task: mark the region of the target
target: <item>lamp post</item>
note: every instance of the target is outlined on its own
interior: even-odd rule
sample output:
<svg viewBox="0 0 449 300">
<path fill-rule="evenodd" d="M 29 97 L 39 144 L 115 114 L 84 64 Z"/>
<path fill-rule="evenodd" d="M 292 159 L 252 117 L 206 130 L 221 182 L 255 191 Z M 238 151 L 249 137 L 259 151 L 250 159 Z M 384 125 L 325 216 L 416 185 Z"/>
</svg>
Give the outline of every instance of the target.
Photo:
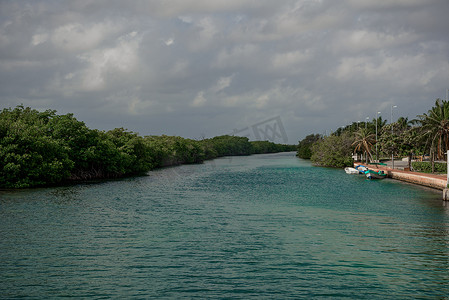
<svg viewBox="0 0 449 300">
<path fill-rule="evenodd" d="M 376 117 L 376 159 L 378 163 L 378 142 L 377 138 L 378 134 L 377 135 L 378 131 L 377 129 L 378 127 L 378 115 L 382 112 L 377 112 Z"/>
<path fill-rule="evenodd" d="M 391 129 L 392 139 L 393 137 L 393 108 L 397 108 L 397 105 L 392 105 L 391 108 L 391 120 L 390 118 Z M 394 169 L 394 148 L 392 148 L 392 169 Z"/>
<path fill-rule="evenodd" d="M 365 122 L 365 131 L 367 131 L 367 122 L 369 119 L 369 117 L 366 117 Z M 368 163 L 368 154 L 365 150 L 365 158 L 367 165 Z"/>
</svg>

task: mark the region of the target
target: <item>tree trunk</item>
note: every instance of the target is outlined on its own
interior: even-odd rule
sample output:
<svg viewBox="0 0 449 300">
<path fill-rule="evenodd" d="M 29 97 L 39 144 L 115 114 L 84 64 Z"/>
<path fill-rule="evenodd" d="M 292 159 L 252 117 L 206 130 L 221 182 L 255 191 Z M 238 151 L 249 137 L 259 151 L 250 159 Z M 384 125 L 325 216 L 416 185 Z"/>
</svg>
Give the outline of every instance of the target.
<svg viewBox="0 0 449 300">
<path fill-rule="evenodd" d="M 408 167 L 410 171 L 412 170 L 411 165 L 412 157 L 412 153 L 413 155 L 412 151 L 410 151 L 408 157 Z"/>
<path fill-rule="evenodd" d="M 432 151 L 431 154 L 431 171 L 433 174 L 435 170 L 435 166 L 434 159 L 435 161 L 434 155 L 434 151 Z"/>
</svg>

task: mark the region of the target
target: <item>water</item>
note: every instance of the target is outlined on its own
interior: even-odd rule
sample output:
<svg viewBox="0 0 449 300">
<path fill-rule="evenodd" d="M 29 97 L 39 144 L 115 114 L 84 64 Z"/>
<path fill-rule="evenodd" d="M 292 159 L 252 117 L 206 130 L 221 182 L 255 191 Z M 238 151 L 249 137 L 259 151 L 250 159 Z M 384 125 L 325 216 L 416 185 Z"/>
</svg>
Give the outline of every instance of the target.
<svg viewBox="0 0 449 300">
<path fill-rule="evenodd" d="M 231 298 L 284 299 L 303 298 L 404 299 L 408 298 L 439 299 L 449 296 L 449 212 L 438 192 L 387 179 L 382 181 L 367 181 L 363 177 L 346 175 L 343 170 L 312 167 L 309 162 L 295 158 L 293 153 L 216 159 L 201 165 L 182 166 L 151 172 L 149 176 L 102 183 L 29 190 L 0 192 L 0 299 L 25 298 L 40 299 L 70 297 L 89 298 Z"/>
</svg>

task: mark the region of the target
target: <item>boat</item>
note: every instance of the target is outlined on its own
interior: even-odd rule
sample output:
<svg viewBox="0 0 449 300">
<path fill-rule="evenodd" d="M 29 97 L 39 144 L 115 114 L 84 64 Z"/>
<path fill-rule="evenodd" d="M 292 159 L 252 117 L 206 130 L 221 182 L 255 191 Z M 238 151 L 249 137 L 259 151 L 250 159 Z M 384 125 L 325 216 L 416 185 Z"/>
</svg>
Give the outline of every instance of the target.
<svg viewBox="0 0 449 300">
<path fill-rule="evenodd" d="M 385 174 L 382 170 L 377 172 L 372 170 L 367 170 L 365 173 L 366 177 L 369 179 L 382 179 L 386 178 L 387 174 Z"/>
<path fill-rule="evenodd" d="M 365 166 L 361 165 L 357 165 L 356 167 L 355 165 L 355 169 L 359 171 L 360 174 L 365 174 L 365 172 L 369 169 Z"/>
<path fill-rule="evenodd" d="M 360 173 L 359 170 L 356 169 L 351 167 L 346 167 L 345 170 L 346 173 L 349 174 L 358 174 Z"/>
</svg>

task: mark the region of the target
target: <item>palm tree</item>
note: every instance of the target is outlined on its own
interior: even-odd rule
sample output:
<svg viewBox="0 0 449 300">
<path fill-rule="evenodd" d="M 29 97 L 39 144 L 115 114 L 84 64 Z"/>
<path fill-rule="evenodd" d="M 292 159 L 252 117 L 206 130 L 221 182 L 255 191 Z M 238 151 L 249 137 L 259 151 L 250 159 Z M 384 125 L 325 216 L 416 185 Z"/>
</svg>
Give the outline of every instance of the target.
<svg viewBox="0 0 449 300">
<path fill-rule="evenodd" d="M 397 121 L 396 122 L 398 126 L 398 129 L 403 130 L 409 129 L 411 127 L 412 121 L 409 121 L 407 117 L 399 117 Z"/>
<path fill-rule="evenodd" d="M 387 124 L 387 120 L 383 120 L 382 117 L 383 116 L 378 116 L 377 121 L 377 126 L 379 131 Z M 372 122 L 375 127 L 376 122 L 376 118 L 375 120 L 374 118 Z"/>
<path fill-rule="evenodd" d="M 449 102 L 441 99 L 437 99 L 434 106 L 428 112 L 417 116 L 420 118 L 418 122 L 421 126 L 421 132 L 422 134 L 430 145 L 431 158 L 433 163 L 433 157 L 435 153 L 439 159 L 444 158 L 444 151 L 449 149 Z"/>
<path fill-rule="evenodd" d="M 355 146 L 355 152 L 360 151 L 365 151 L 366 163 L 368 163 L 368 155 L 372 158 L 371 152 L 370 151 L 372 147 L 375 142 L 375 135 L 368 130 L 370 129 L 361 128 L 356 132 L 355 136 L 355 140 L 352 145 Z"/>
</svg>

